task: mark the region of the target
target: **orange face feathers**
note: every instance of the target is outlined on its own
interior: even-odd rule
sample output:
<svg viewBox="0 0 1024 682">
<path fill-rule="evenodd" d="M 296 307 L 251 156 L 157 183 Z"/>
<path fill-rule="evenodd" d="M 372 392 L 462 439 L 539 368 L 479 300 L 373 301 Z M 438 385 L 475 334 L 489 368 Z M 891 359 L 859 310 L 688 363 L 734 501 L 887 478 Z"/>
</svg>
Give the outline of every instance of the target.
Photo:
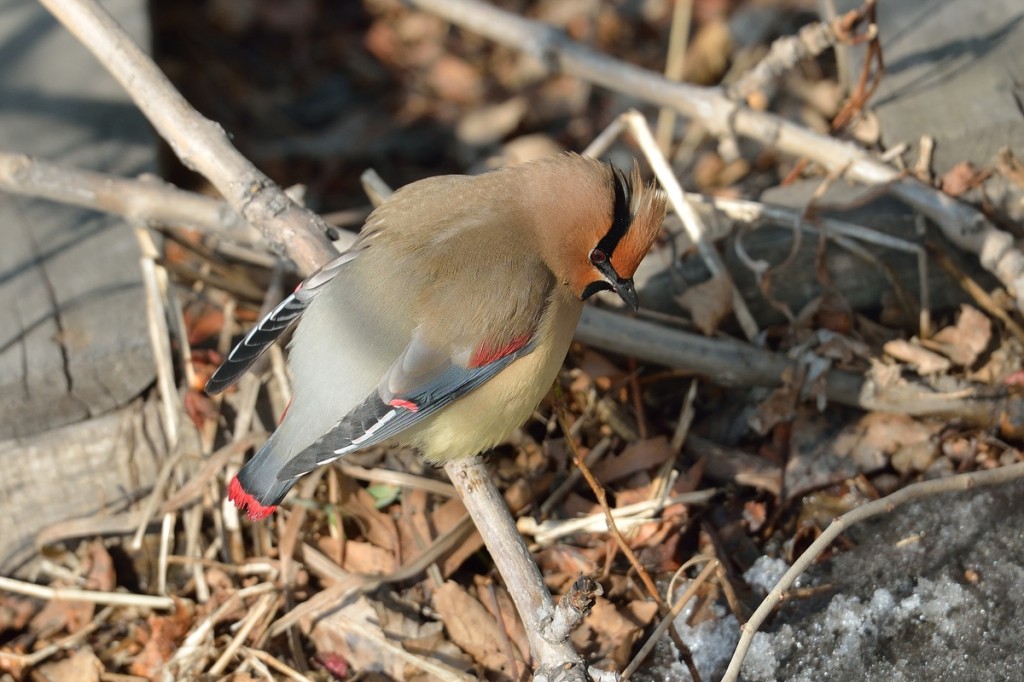
<svg viewBox="0 0 1024 682">
<path fill-rule="evenodd" d="M 666 211 L 664 194 L 652 186 L 644 185 L 638 168 L 635 164 L 629 176 L 617 169 L 605 164 L 606 178 L 603 199 L 606 207 L 600 219 L 593 219 L 579 232 L 570 236 L 573 264 L 570 287 L 582 300 L 601 290 L 614 290 L 630 307 L 637 308 L 636 295 L 631 278 L 659 232 Z"/>
<path fill-rule="evenodd" d="M 643 185 L 638 166 L 634 165 L 628 183 L 630 189 L 628 206 L 629 218 L 629 227 L 610 255 L 610 259 L 615 272 L 624 278 L 631 278 L 659 233 L 666 211 L 666 198 L 663 192 L 650 185 Z"/>
</svg>

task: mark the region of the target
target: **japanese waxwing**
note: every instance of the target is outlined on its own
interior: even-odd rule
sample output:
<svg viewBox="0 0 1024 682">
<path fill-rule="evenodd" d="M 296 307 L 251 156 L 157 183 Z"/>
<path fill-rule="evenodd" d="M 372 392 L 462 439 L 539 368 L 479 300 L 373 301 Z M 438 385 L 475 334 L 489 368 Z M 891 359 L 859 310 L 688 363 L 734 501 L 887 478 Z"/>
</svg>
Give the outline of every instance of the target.
<svg viewBox="0 0 1024 682">
<path fill-rule="evenodd" d="M 289 352 L 295 396 L 277 430 L 229 484 L 229 498 L 253 520 L 269 516 L 301 475 L 356 450 L 384 442 L 416 447 L 430 463 L 472 456 L 497 445 L 526 420 L 551 387 L 569 347 L 585 299 L 602 290 L 613 290 L 634 310 L 638 303 L 631 276 L 656 237 L 666 212 L 663 193 L 642 183 L 635 165 L 631 177 L 603 162 L 573 154 L 565 154 L 476 176 L 440 176 L 417 181 L 397 191 L 371 214 L 353 246 L 307 279 L 241 340 L 206 385 L 211 395 L 230 385 L 301 315 Z"/>
</svg>

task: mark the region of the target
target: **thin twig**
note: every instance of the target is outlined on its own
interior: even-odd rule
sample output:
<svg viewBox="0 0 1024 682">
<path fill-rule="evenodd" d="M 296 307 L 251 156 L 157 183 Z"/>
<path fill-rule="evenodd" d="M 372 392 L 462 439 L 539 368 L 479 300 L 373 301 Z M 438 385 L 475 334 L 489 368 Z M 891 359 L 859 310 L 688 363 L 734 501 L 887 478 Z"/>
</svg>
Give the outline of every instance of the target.
<svg viewBox="0 0 1024 682">
<path fill-rule="evenodd" d="M 728 272 L 718 252 L 710 240 L 703 220 L 686 197 L 678 180 L 654 139 L 646 120 L 637 110 L 631 110 L 622 115 L 628 127 L 634 136 L 668 197 L 669 202 L 675 212 L 679 217 L 690 238 L 713 276 L 727 276 Z M 760 331 L 744 300 L 734 285 L 730 284 L 733 310 L 735 316 L 748 340 L 754 340 Z"/>
<path fill-rule="evenodd" d="M 173 361 L 170 344 L 170 335 L 164 305 L 164 300 L 159 290 L 156 260 L 158 252 L 149 232 L 141 228 L 137 228 L 135 233 L 142 252 L 140 264 L 145 293 L 147 317 L 147 326 L 156 366 L 157 383 L 168 449 L 173 452 L 178 442 L 178 407 L 179 400 L 174 380 Z"/>
<path fill-rule="evenodd" d="M 708 580 L 718 567 L 719 563 L 717 559 L 711 559 L 702 571 L 688 586 L 686 590 L 663 617 L 654 631 L 634 657 L 623 672 L 621 678 L 622 682 L 626 682 L 637 670 L 663 636 L 682 610 L 694 596 L 701 585 Z"/>
<path fill-rule="evenodd" d="M 194 664 L 193 659 L 199 655 L 201 645 L 207 638 L 212 636 L 213 630 L 223 617 L 233 609 L 237 608 L 238 602 L 252 596 L 276 592 L 277 588 L 273 583 L 263 582 L 255 585 L 243 588 L 231 593 L 219 607 L 211 614 L 195 625 L 174 653 L 167 665 L 167 670 L 176 670 L 178 679 L 186 679 L 186 674 Z"/>
<path fill-rule="evenodd" d="M 796 580 L 810 565 L 844 531 L 854 525 L 874 516 L 891 512 L 906 503 L 939 494 L 995 485 L 1019 479 L 1024 476 L 1024 463 L 1018 463 L 999 468 L 956 475 L 946 478 L 915 483 L 887 496 L 863 505 L 836 518 L 794 563 L 765 598 L 746 624 L 742 626 L 740 640 L 722 682 L 732 682 L 737 679 L 744 659 L 754 635 L 765 619 L 784 598 L 786 592 Z"/>
<path fill-rule="evenodd" d="M 569 519 L 549 520 L 539 523 L 529 517 L 520 518 L 516 525 L 521 533 L 534 536 L 537 545 L 547 545 L 562 537 L 583 532 L 598 532 L 603 528 L 607 529 L 606 521 L 607 515 L 603 511 L 586 516 Z M 618 524 L 624 525 L 627 529 L 651 519 L 657 513 L 666 507 L 677 504 L 699 505 L 707 502 L 718 493 L 717 489 L 712 488 L 682 493 L 674 496 L 656 497 L 609 511 Z M 583 466 L 589 471 L 585 461 Z"/>
<path fill-rule="evenodd" d="M 240 650 L 247 655 L 251 655 L 283 675 L 294 682 L 312 682 L 312 680 L 279 660 L 267 652 L 256 648 L 252 648 L 243 646 Z"/>
<path fill-rule="evenodd" d="M 615 517 L 608 503 L 605 489 L 596 479 L 585 463 L 574 438 L 569 435 L 569 428 L 562 408 L 556 408 L 556 415 L 576 467 L 580 469 L 581 473 L 594 493 L 601 508 L 605 519 L 607 530 L 612 536 L 638 575 L 650 595 L 660 606 L 667 607 L 649 574 L 634 553 L 617 527 Z"/>
<path fill-rule="evenodd" d="M 263 595 L 254 607 L 246 613 L 235 635 L 223 651 L 221 655 L 208 672 L 212 676 L 216 677 L 222 674 L 233 657 L 239 650 L 248 636 L 259 620 L 270 608 L 277 599 L 277 594 L 269 593 Z"/>
<path fill-rule="evenodd" d="M 685 71 L 685 64 L 686 50 L 689 40 L 692 20 L 693 0 L 676 0 L 673 4 L 673 11 L 670 29 L 668 53 L 666 57 L 665 78 L 673 82 L 681 82 Z M 672 108 L 664 107 L 659 111 L 656 129 L 656 137 L 659 147 L 666 156 L 670 156 L 670 149 L 675 127 L 676 112 Z"/>
<path fill-rule="evenodd" d="M 159 610 L 174 609 L 175 601 L 168 597 L 132 594 L 119 592 L 103 592 L 73 588 L 41 586 L 0 576 L 0 590 L 45 600 L 60 600 L 119 606 L 131 606 Z"/>
<path fill-rule="evenodd" d="M 570 434 L 563 406 L 556 406 L 555 413 L 571 452 L 574 464 L 578 467 L 594 493 L 604 513 L 608 530 L 640 579 L 651 598 L 655 601 L 661 613 L 666 613 L 669 609 L 646 569 L 642 565 L 618 528 L 613 514 L 608 503 L 604 487 L 598 482 L 584 462 L 575 440 Z M 684 660 L 693 679 L 699 682 L 700 676 L 693 662 L 691 653 L 674 628 L 670 625 L 672 637 Z"/>
</svg>

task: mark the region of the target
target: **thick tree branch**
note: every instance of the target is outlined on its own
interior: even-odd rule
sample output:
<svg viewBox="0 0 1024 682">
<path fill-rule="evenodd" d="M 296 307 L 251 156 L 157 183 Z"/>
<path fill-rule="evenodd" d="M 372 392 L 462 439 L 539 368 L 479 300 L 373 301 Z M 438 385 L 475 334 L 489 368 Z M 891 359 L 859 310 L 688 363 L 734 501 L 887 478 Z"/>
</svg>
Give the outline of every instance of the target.
<svg viewBox="0 0 1024 682">
<path fill-rule="evenodd" d="M 446 472 L 463 499 L 487 499 L 485 503 L 466 506 L 488 549 L 492 556 L 523 621 L 531 649 L 538 665 L 537 675 L 564 674 L 574 668 L 579 674 L 579 679 L 584 679 L 582 660 L 568 639 L 569 631 L 566 627 L 550 638 L 545 637 L 556 613 L 555 605 L 539 571 L 500 494 L 494 486 L 481 458 L 451 461 L 445 467 Z"/>
<path fill-rule="evenodd" d="M 858 146 L 817 133 L 769 113 L 754 111 L 729 100 L 719 88 L 708 88 L 672 82 L 661 75 L 602 54 L 569 39 L 559 30 L 475 0 L 410 0 L 413 5 L 435 14 L 460 27 L 535 56 L 551 68 L 650 103 L 671 108 L 699 123 L 719 138 L 728 139 L 736 135 L 747 137 L 784 152 L 813 160 L 832 172 L 841 173 L 849 179 L 871 185 L 889 185 L 890 192 L 934 221 L 948 238 L 961 248 L 978 255 L 983 266 L 994 274 L 1017 300 L 1018 307 L 1024 308 L 1024 254 L 1014 247 L 1012 237 L 996 228 L 979 211 L 911 178 L 903 177 L 896 169 L 873 158 L 871 154 Z"/>
<path fill-rule="evenodd" d="M 250 229 L 243 219 L 224 202 L 174 187 L 154 177 L 141 180 L 127 179 L 103 173 L 68 167 L 25 155 L 0 152 L 0 189 L 13 193 L 36 197 L 119 215 L 132 222 L 184 225 L 205 231 L 212 231 L 230 239 L 235 234 L 246 234 Z"/>
<path fill-rule="evenodd" d="M 319 217 L 295 204 L 282 190 L 235 149 L 220 126 L 199 114 L 180 94 L 156 65 L 95 0 L 40 0 L 43 5 L 74 35 L 87 47 L 124 88 L 136 104 L 185 165 L 205 176 L 244 219 L 261 230 L 268 240 L 290 256 L 303 271 L 310 272 L 336 253 L 326 239 L 326 225 Z"/>
</svg>

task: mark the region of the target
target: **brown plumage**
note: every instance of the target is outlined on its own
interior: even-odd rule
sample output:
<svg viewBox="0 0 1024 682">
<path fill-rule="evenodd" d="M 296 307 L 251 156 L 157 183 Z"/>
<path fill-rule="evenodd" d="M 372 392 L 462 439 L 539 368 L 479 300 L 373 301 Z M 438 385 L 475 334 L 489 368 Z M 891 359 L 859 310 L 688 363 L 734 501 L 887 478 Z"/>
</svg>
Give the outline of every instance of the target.
<svg viewBox="0 0 1024 682">
<path fill-rule="evenodd" d="M 614 290 L 632 306 L 637 301 L 630 278 L 656 236 L 666 209 L 663 194 L 643 184 L 635 167 L 629 177 L 596 160 L 567 154 L 478 176 L 443 176 L 419 181 L 399 190 L 371 215 L 354 247 L 312 277 L 247 337 L 211 381 L 210 390 L 219 390 L 233 381 L 298 314 L 306 311 L 292 342 L 290 362 L 294 377 L 295 399 L 279 429 L 232 483 L 231 496 L 255 518 L 268 514 L 301 474 L 349 452 L 381 441 L 415 446 L 430 462 L 474 455 L 499 443 L 527 418 L 549 389 L 566 354 L 586 297 L 601 289 Z"/>
</svg>

